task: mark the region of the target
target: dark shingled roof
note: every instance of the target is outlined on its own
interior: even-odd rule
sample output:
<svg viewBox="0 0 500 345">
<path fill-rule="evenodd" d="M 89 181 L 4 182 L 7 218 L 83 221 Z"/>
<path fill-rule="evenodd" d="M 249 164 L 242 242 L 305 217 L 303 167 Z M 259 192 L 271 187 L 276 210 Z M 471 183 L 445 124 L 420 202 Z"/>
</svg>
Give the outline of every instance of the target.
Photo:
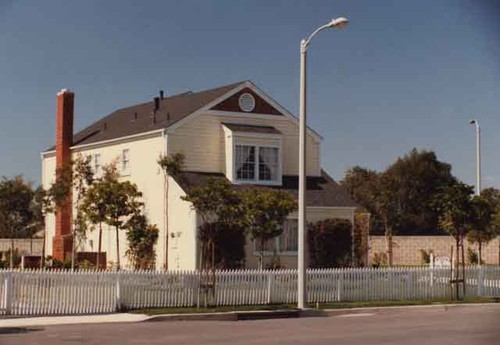
<svg viewBox="0 0 500 345">
<path fill-rule="evenodd" d="M 208 90 L 197 92 L 188 92 L 167 97 L 160 101 L 160 105 L 159 109 L 153 117 L 154 101 L 136 105 L 129 107 L 120 109 L 97 121 L 80 131 L 74 135 L 73 145 L 83 145 L 122 137 L 167 128 L 218 98 L 246 81 L 244 81 Z M 54 146 L 46 151 L 55 150 Z"/>
<path fill-rule="evenodd" d="M 280 131 L 275 128 L 271 126 L 261 126 L 253 125 L 239 124 L 225 123 L 221 123 L 225 126 L 231 130 L 237 132 L 253 133 L 274 134 L 282 134 Z"/>
<path fill-rule="evenodd" d="M 321 176 L 315 177 L 308 177 L 306 191 L 307 206 L 330 207 L 355 207 L 359 209 L 359 205 L 354 202 L 348 194 L 348 192 L 335 181 L 322 169 Z M 187 172 L 183 172 L 176 180 L 185 192 L 191 188 L 203 186 L 209 178 L 222 179 L 226 179 L 225 175 L 221 173 Z M 282 186 L 270 186 L 254 185 L 260 188 L 270 188 L 290 192 L 296 199 L 298 194 L 298 176 L 292 176 L 284 175 L 282 179 Z M 243 185 L 233 185 L 239 189 L 245 189 L 252 185 L 245 184 Z"/>
</svg>

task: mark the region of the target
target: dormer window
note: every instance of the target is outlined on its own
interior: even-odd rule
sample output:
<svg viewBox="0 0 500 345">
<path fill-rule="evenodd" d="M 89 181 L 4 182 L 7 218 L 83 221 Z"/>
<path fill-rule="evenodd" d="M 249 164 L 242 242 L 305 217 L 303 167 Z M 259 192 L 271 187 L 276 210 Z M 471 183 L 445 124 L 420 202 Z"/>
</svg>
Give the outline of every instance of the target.
<svg viewBox="0 0 500 345">
<path fill-rule="evenodd" d="M 235 161 L 236 181 L 253 182 L 275 182 L 279 180 L 279 147 L 272 147 L 236 144 L 235 149 Z"/>
<path fill-rule="evenodd" d="M 228 124 L 224 124 L 226 153 L 226 176 L 232 183 L 249 184 L 281 185 L 281 161 L 281 148 L 282 134 L 273 127 L 263 126 Z"/>
</svg>

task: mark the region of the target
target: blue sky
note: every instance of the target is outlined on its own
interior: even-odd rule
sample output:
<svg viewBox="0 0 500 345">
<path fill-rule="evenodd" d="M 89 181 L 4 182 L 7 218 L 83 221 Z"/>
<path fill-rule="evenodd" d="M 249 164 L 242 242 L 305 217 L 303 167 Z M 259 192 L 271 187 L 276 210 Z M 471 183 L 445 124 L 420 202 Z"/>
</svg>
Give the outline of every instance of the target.
<svg viewBox="0 0 500 345">
<path fill-rule="evenodd" d="M 496 0 L 341 1 L 154 1 L 18 1 L 0 0 L 0 175 L 9 176 L 21 173 L 37 182 L 40 174 L 40 152 L 54 143 L 55 95 L 62 88 L 70 88 L 76 92 L 76 130 L 118 108 L 149 100 L 162 88 L 167 94 L 210 88 L 241 80 L 250 79 L 293 113 L 298 114 L 299 41 L 333 16 L 345 15 L 352 22 L 345 30 L 321 32 L 309 49 L 309 124 L 323 135 L 322 158 L 324 167 L 338 180 L 347 168 L 357 165 L 380 170 L 414 147 L 435 150 L 439 159 L 452 163 L 454 173 L 465 182 L 473 184 L 475 180 L 475 132 L 468 122 L 471 117 L 478 118 L 483 130 L 483 185 L 500 187 L 500 161 L 498 157 L 500 118 L 500 6 Z"/>
</svg>

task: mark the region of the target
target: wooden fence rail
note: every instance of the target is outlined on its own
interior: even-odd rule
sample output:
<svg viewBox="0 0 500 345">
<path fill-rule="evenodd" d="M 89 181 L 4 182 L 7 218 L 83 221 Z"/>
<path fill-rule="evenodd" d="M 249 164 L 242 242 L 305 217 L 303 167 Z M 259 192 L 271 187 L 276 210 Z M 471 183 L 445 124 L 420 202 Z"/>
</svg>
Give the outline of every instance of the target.
<svg viewBox="0 0 500 345">
<path fill-rule="evenodd" d="M 220 306 L 253 305 L 297 303 L 297 270 L 224 270 L 215 272 L 215 288 L 205 293 L 200 283 L 204 279 L 200 271 L 132 271 L 111 272 L 107 271 L 30 271 L 0 270 L 0 314 L 13 315 L 97 314 L 129 309 L 161 307 L 191 307 L 204 304 L 209 296 L 210 303 Z M 354 301 L 425 300 L 449 299 L 451 295 L 449 268 L 348 268 L 344 269 L 308 269 L 308 302 L 315 303 Z M 500 267 L 483 266 L 466 268 L 466 296 L 477 296 L 500 297 Z"/>
</svg>

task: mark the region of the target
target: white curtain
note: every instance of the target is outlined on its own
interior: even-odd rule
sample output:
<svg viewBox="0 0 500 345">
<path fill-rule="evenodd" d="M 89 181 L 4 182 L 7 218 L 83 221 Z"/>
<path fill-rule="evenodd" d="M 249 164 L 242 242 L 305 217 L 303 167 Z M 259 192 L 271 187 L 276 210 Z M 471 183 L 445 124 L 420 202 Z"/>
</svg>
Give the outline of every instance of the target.
<svg viewBox="0 0 500 345">
<path fill-rule="evenodd" d="M 241 145 L 236 145 L 236 166 L 237 178 L 242 179 L 254 179 L 255 159 L 254 153 L 255 147 L 251 146 Z"/>
<path fill-rule="evenodd" d="M 276 180 L 278 173 L 278 148 L 266 147 L 259 147 L 259 160 L 261 173 L 260 174 L 260 179 L 271 180 Z"/>
</svg>

